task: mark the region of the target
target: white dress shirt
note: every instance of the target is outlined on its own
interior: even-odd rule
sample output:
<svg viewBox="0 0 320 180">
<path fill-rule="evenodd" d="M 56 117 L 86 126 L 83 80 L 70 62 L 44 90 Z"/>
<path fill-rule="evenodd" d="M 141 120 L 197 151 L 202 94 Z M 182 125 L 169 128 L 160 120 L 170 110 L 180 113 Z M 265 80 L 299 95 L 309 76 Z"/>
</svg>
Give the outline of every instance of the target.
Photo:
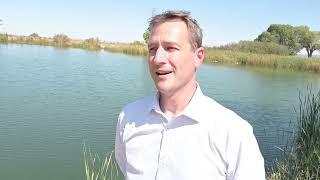
<svg viewBox="0 0 320 180">
<path fill-rule="evenodd" d="M 224 107 L 208 97 L 203 95 L 199 86 L 186 108 L 178 115 L 170 121 L 161 110 L 159 104 L 159 95 L 150 96 L 127 105 L 122 111 L 119 116 L 116 135 L 115 150 L 116 161 L 127 180 L 234 180 L 265 180 L 264 160 L 261 154 L 251 126 L 248 122 L 244 120 L 232 111 Z"/>
</svg>

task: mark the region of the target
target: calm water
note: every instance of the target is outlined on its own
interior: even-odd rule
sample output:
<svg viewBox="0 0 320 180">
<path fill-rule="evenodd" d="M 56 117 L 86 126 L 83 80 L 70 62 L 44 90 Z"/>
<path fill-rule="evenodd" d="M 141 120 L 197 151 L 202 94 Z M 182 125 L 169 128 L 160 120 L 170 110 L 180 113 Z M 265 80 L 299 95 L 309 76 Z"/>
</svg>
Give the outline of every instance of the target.
<svg viewBox="0 0 320 180">
<path fill-rule="evenodd" d="M 101 156 L 113 149 L 114 131 L 118 114 L 122 106 L 129 102 L 154 92 L 154 87 L 147 71 L 146 64 L 142 58 L 104 52 L 92 52 L 76 49 L 59 49 L 51 47 L 47 47 L 24 45 L 0 45 L 0 179 L 30 179 L 34 180 L 51 179 L 58 180 L 84 179 L 83 148 L 84 143 Z M 290 72 L 243 68 L 203 65 L 198 74 L 198 80 L 204 93 L 238 113 L 252 124 L 260 146 L 267 163 L 272 162 L 280 153 L 276 147 L 286 143 L 283 131 L 291 131 L 292 127 L 288 129 L 290 120 L 295 120 L 294 106 L 298 106 L 298 89 L 305 90 L 306 85 L 312 83 L 314 89 L 318 89 L 320 85 L 320 76 L 312 73 Z"/>
</svg>

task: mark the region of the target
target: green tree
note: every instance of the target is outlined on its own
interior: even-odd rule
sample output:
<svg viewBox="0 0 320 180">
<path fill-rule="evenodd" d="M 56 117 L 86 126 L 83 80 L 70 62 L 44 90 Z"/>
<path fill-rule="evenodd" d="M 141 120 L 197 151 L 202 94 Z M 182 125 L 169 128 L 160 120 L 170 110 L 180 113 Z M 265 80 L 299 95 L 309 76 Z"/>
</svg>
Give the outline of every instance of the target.
<svg viewBox="0 0 320 180">
<path fill-rule="evenodd" d="M 35 38 L 40 38 L 40 37 L 37 33 L 33 33 L 28 36 Z"/>
<path fill-rule="evenodd" d="M 82 44 L 82 48 L 94 50 L 96 50 L 100 48 L 100 40 L 97 38 L 88 38 L 90 39 L 86 39 Z"/>
<path fill-rule="evenodd" d="M 266 31 L 264 32 L 257 37 L 256 41 L 263 42 L 272 42 L 274 43 L 278 41 L 279 37 L 277 35 L 273 34 L 269 33 L 271 32 Z"/>
<path fill-rule="evenodd" d="M 145 43 L 148 44 L 150 36 L 150 32 L 148 28 L 143 34 L 143 38 Z"/>
<path fill-rule="evenodd" d="M 255 41 L 266 42 L 273 42 L 282 45 L 286 46 L 289 48 L 290 52 L 291 55 L 295 55 L 302 47 L 300 43 L 299 42 L 299 38 L 298 38 L 294 27 L 290 25 L 276 24 L 271 24 L 267 30 L 258 36 L 255 40 Z"/>
<path fill-rule="evenodd" d="M 271 42 L 286 46 L 290 49 L 290 54 L 293 55 L 300 51 L 303 48 L 305 48 L 309 57 L 312 57 L 312 55 L 315 50 L 320 50 L 320 32 L 311 32 L 308 26 L 297 26 L 295 27 L 290 25 L 276 24 L 271 24 L 267 30 L 259 35 L 255 40 L 255 41 L 266 42 Z"/>
<path fill-rule="evenodd" d="M 149 28 L 147 28 L 145 32 L 143 34 L 143 38 L 145 43 L 148 45 L 151 33 Z M 154 17 L 156 9 L 154 7 L 152 10 L 151 17 Z"/>
<path fill-rule="evenodd" d="M 299 43 L 302 44 L 300 45 L 306 49 L 308 57 L 312 57 L 313 52 L 320 49 L 320 32 L 314 32 L 310 31 L 309 27 L 305 26 L 299 26 L 297 27 L 296 28 L 296 33 L 299 39 Z"/>
<path fill-rule="evenodd" d="M 7 43 L 8 41 L 8 34 L 4 34 L 0 33 L 0 43 Z M 2 19 L 0 19 L 0 26 L 4 25 L 2 23 Z"/>
<path fill-rule="evenodd" d="M 62 34 L 58 34 L 53 37 L 54 45 L 60 47 L 68 47 L 66 46 L 70 45 L 70 38 L 66 35 Z"/>
<path fill-rule="evenodd" d="M 271 54 L 284 55 L 288 55 L 291 53 L 290 52 L 287 46 L 282 45 L 272 42 L 267 41 L 263 42 L 255 41 L 239 41 L 238 43 L 234 43 L 225 45 L 224 46 L 220 46 L 219 49 L 236 51 L 237 53 L 238 51 L 245 52 L 261 54 Z M 268 34 L 268 33 L 269 32 L 265 33 Z"/>
<path fill-rule="evenodd" d="M 30 34 L 27 38 L 27 43 L 35 44 L 39 44 L 41 40 L 41 38 L 37 33 L 34 33 Z"/>
<path fill-rule="evenodd" d="M 0 43 L 7 43 L 8 41 L 8 34 L 0 34 Z"/>
</svg>

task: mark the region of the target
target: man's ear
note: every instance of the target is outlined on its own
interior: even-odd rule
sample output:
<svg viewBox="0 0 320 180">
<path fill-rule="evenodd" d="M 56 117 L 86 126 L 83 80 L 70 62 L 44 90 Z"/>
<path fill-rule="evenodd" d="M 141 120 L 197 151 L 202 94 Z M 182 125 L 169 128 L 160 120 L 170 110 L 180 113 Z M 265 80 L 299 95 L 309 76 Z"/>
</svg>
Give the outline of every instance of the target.
<svg viewBox="0 0 320 180">
<path fill-rule="evenodd" d="M 197 49 L 196 48 L 195 57 L 195 65 L 196 69 L 198 69 L 202 63 L 203 63 L 205 54 L 204 49 L 205 48 L 201 47 Z"/>
</svg>

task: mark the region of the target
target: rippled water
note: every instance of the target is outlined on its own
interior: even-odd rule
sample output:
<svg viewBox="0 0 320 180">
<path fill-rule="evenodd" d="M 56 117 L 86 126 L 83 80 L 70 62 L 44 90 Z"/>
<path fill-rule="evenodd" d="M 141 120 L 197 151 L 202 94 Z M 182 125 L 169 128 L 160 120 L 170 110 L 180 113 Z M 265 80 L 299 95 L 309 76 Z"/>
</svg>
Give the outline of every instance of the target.
<svg viewBox="0 0 320 180">
<path fill-rule="evenodd" d="M 23 45 L 0 45 L 0 179 L 61 179 L 84 179 L 83 148 L 84 143 L 101 156 L 113 149 L 114 132 L 118 114 L 122 106 L 129 102 L 149 94 L 155 91 L 147 70 L 145 62 L 142 58 L 104 52 L 93 52 L 76 49 L 61 49 L 50 47 Z M 279 156 L 280 152 L 276 147 L 286 143 L 286 136 L 284 131 L 292 131 L 292 127 L 288 129 L 290 120 L 295 120 L 296 116 L 293 108 L 298 106 L 298 89 L 305 91 L 305 86 L 311 83 L 316 91 L 320 86 L 320 78 L 318 74 L 295 72 L 266 70 L 260 69 L 202 65 L 198 74 L 198 80 L 205 94 L 238 113 L 252 124 L 261 149 L 268 164 Z"/>
</svg>

